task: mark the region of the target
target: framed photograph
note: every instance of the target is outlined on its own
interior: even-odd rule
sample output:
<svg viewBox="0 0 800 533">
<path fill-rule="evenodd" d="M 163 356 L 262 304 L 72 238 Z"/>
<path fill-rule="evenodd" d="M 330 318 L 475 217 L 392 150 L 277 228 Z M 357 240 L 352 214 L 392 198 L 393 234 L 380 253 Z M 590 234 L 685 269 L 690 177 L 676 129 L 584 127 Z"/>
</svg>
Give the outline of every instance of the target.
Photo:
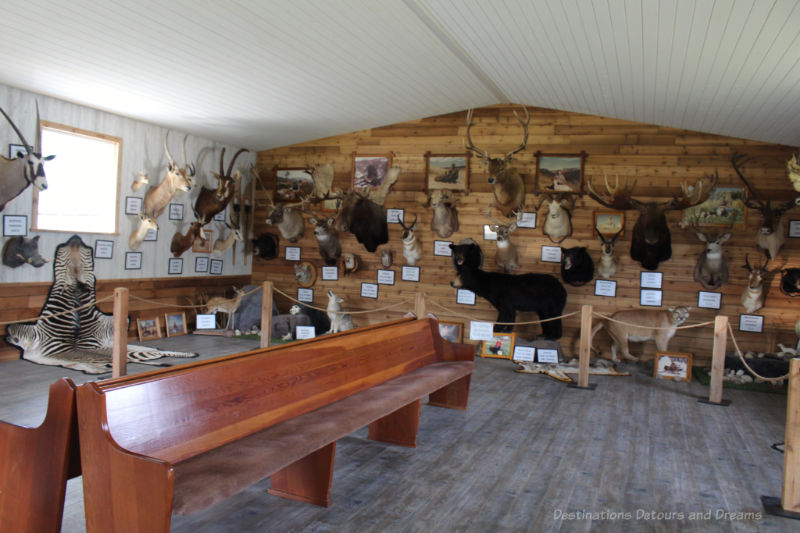
<svg viewBox="0 0 800 533">
<path fill-rule="evenodd" d="M 287 246 L 285 249 L 285 259 L 288 261 L 301 261 L 301 248 L 293 246 Z"/>
<path fill-rule="evenodd" d="M 434 240 L 434 256 L 444 256 L 448 257 L 452 256 L 452 250 L 449 248 L 453 241 L 446 241 Z"/>
<path fill-rule="evenodd" d="M 353 153 L 353 166 L 352 185 L 354 189 L 358 189 L 366 187 L 373 189 L 378 188 L 386 177 L 391 166 L 392 160 L 391 154 L 385 155 L 376 155 L 372 156 Z"/>
<path fill-rule="evenodd" d="M 183 260 L 182 258 L 169 258 L 168 263 L 168 274 L 173 275 L 177 275 L 182 274 Z"/>
<path fill-rule="evenodd" d="M 476 297 L 475 293 L 469 290 L 465 289 L 457 289 L 456 300 L 457 304 L 470 305 L 475 305 L 476 301 Z"/>
<path fill-rule="evenodd" d="M 211 259 L 209 267 L 209 273 L 213 275 L 221 275 L 223 271 L 223 260 L 217 259 Z"/>
<path fill-rule="evenodd" d="M 153 339 L 157 339 L 162 337 L 160 326 L 158 318 L 149 318 L 145 319 L 139 318 L 137 321 L 137 327 L 139 339 L 140 341 L 144 341 Z"/>
<path fill-rule="evenodd" d="M 662 304 L 662 290 L 658 289 L 640 289 L 640 305 L 643 306 L 660 307 Z"/>
<path fill-rule="evenodd" d="M 95 242 L 94 258 L 99 259 L 111 259 L 113 255 L 113 248 L 114 242 L 109 240 L 103 240 L 97 239 Z"/>
<path fill-rule="evenodd" d="M 198 237 L 194 241 L 192 245 L 192 252 L 197 253 L 211 253 L 213 245 L 213 230 L 202 230 L 206 237 L 205 241 L 204 241 Z"/>
<path fill-rule="evenodd" d="M 692 353 L 655 352 L 654 377 L 660 379 L 691 382 L 692 358 Z"/>
<path fill-rule="evenodd" d="M 27 153 L 27 149 L 25 145 L 19 144 L 8 144 L 8 159 L 13 159 L 18 158 L 20 153 L 24 155 Z"/>
<path fill-rule="evenodd" d="M 184 205 L 177 203 L 170 203 L 168 207 L 168 216 L 169 220 L 183 220 L 184 214 Z"/>
<path fill-rule="evenodd" d="M 537 219 L 536 218 L 536 212 L 522 212 L 519 219 L 517 223 L 518 228 L 536 228 Z"/>
<path fill-rule="evenodd" d="M 722 294 L 720 293 L 704 291 L 698 291 L 698 308 L 721 309 L 721 302 Z"/>
<path fill-rule="evenodd" d="M 612 280 L 596 279 L 595 282 L 595 289 L 594 293 L 596 296 L 611 297 L 616 297 L 616 290 L 617 282 Z"/>
<path fill-rule="evenodd" d="M 624 235 L 624 224 L 625 216 L 624 212 L 616 211 L 594 211 L 594 217 L 593 234 L 597 235 L 599 233 L 607 237 L 613 237 L 620 231 L 620 236 Z"/>
<path fill-rule="evenodd" d="M 125 215 L 136 215 L 140 213 L 142 208 L 143 203 L 143 199 L 140 197 L 125 196 Z"/>
<path fill-rule="evenodd" d="M 561 263 L 561 247 L 557 246 L 551 246 L 543 245 L 541 248 L 541 262 Z"/>
<path fill-rule="evenodd" d="M 411 266 L 403 265 L 401 268 L 401 279 L 405 281 L 420 282 L 420 266 Z"/>
<path fill-rule="evenodd" d="M 179 313 L 168 313 L 164 315 L 166 333 L 168 337 L 180 335 L 185 335 L 187 332 L 185 313 L 181 312 Z"/>
<path fill-rule="evenodd" d="M 764 316 L 760 315 L 755 315 L 741 314 L 739 321 L 739 331 L 746 332 L 763 333 L 764 321 Z"/>
<path fill-rule="evenodd" d="M 3 215 L 3 236 L 27 236 L 27 215 Z"/>
<path fill-rule="evenodd" d="M 391 224 L 393 223 L 398 224 L 402 221 L 404 221 L 404 209 L 400 208 L 388 208 L 386 211 L 386 217 L 387 223 Z"/>
<path fill-rule="evenodd" d="M 732 221 L 737 229 L 745 229 L 747 221 L 747 209 L 745 203 L 747 198 L 746 189 L 742 187 L 714 187 L 706 201 L 696 206 L 690 207 L 684 210 L 684 221 L 688 223 L 695 223 L 699 226 L 728 226 Z"/>
<path fill-rule="evenodd" d="M 790 220 L 788 227 L 788 236 L 791 238 L 800 238 L 800 220 Z"/>
<path fill-rule="evenodd" d="M 662 287 L 663 273 L 659 272 L 649 272 L 641 271 L 640 276 L 640 288 L 661 289 Z"/>
<path fill-rule="evenodd" d="M 582 193 L 584 185 L 584 168 L 586 153 L 582 152 L 577 154 L 544 154 L 536 151 L 536 181 L 535 190 L 544 192 L 551 191 L 558 191 Z"/>
<path fill-rule="evenodd" d="M 514 352 L 514 333 L 510 333 L 506 334 L 495 334 L 491 340 L 483 341 L 481 357 L 493 358 L 511 359 Z"/>
<path fill-rule="evenodd" d="M 142 252 L 126 252 L 125 257 L 125 270 L 140 270 L 142 263 Z"/>
<path fill-rule="evenodd" d="M 438 323 L 439 333 L 442 338 L 450 342 L 457 343 L 463 343 L 463 323 L 457 322 L 444 321 L 440 320 Z"/>
<path fill-rule="evenodd" d="M 305 288 L 298 288 L 297 293 L 297 300 L 301 302 L 313 303 L 313 289 Z"/>
<path fill-rule="evenodd" d="M 378 299 L 378 286 L 377 284 L 361 282 L 361 291 L 360 293 L 361 297 L 367 298 Z"/>
<path fill-rule="evenodd" d="M 385 285 L 395 285 L 395 271 L 386 269 L 377 269 L 377 283 Z"/>
<path fill-rule="evenodd" d="M 445 189 L 457 191 L 467 191 L 469 186 L 469 173 L 470 153 L 458 154 L 432 154 L 428 151 L 425 155 L 426 161 L 426 182 L 427 190 L 430 191 L 437 189 Z"/>
<path fill-rule="evenodd" d="M 311 174 L 304 168 L 294 167 L 288 168 L 276 168 L 276 203 L 279 201 L 297 201 L 301 195 L 310 195 L 313 191 L 313 182 Z"/>
<path fill-rule="evenodd" d="M 209 266 L 209 257 L 200 256 L 195 258 L 195 273 L 203 273 L 208 272 Z"/>
</svg>

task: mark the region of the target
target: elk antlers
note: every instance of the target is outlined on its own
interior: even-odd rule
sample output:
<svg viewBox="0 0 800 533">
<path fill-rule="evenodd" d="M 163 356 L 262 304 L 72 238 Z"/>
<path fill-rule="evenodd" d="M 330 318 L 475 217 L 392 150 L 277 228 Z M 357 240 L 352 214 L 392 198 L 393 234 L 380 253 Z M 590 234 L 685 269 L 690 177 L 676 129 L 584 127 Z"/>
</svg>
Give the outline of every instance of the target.
<svg viewBox="0 0 800 533">
<path fill-rule="evenodd" d="M 507 153 L 503 158 L 504 161 L 510 161 L 515 154 L 525 149 L 528 140 L 530 116 L 527 107 L 523 107 L 526 119 L 523 121 L 515 110 L 514 115 L 523 127 L 523 136 L 521 144 L 515 149 Z M 467 126 L 466 131 L 466 135 L 468 143 L 464 142 L 464 147 L 468 150 L 473 152 L 479 157 L 487 160 L 491 159 L 488 152 L 477 148 L 471 139 L 470 130 L 473 125 L 472 119 L 473 109 L 468 109 L 466 120 Z"/>
</svg>

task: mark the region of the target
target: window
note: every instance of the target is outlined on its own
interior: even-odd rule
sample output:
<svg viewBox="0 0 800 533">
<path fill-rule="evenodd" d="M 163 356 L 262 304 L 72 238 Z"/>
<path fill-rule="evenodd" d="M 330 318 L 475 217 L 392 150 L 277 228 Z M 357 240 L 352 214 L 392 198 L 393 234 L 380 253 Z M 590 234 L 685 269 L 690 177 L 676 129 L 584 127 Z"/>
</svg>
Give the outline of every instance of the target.
<svg viewBox="0 0 800 533">
<path fill-rule="evenodd" d="M 105 135 L 42 121 L 42 154 L 57 156 L 44 164 L 48 187 L 45 191 L 34 190 L 33 223 L 35 230 L 112 234 L 118 233 L 117 220 L 119 187 L 121 139 Z"/>
</svg>

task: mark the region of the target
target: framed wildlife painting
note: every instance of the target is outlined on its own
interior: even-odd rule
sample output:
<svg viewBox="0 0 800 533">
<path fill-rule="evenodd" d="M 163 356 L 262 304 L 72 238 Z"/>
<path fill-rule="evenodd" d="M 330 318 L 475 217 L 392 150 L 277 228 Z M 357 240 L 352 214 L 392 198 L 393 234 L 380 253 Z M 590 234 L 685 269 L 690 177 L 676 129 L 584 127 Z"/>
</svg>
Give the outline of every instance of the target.
<svg viewBox="0 0 800 533">
<path fill-rule="evenodd" d="M 140 341 L 144 341 L 153 339 L 157 339 L 162 337 L 159 321 L 157 317 L 155 318 L 137 319 L 137 327 L 139 339 Z"/>
<path fill-rule="evenodd" d="M 212 253 L 213 230 L 203 230 L 203 233 L 205 233 L 206 237 L 205 241 L 198 237 L 193 241 L 192 250 L 193 253 Z"/>
<path fill-rule="evenodd" d="M 684 221 L 690 224 L 694 223 L 698 226 L 725 226 L 732 224 L 739 229 L 745 229 L 747 221 L 747 209 L 745 203 L 747 199 L 746 189 L 742 187 L 714 187 L 706 201 L 700 204 L 684 210 Z"/>
<path fill-rule="evenodd" d="M 165 314 L 165 324 L 166 332 L 168 337 L 179 335 L 185 335 L 187 332 L 185 313 L 181 312 L 182 313 L 171 313 Z"/>
<path fill-rule="evenodd" d="M 624 229 L 625 213 L 620 211 L 594 211 L 594 225 L 593 227 L 596 235 L 598 233 L 604 236 L 613 236 Z M 624 234 L 624 230 L 621 234 Z"/>
<path fill-rule="evenodd" d="M 353 152 L 353 169 L 352 184 L 354 189 L 358 189 L 366 187 L 373 189 L 380 187 L 387 175 L 392 163 L 392 158 L 391 154 L 385 155 L 359 155 Z"/>
<path fill-rule="evenodd" d="M 276 179 L 276 201 L 294 201 L 299 199 L 301 195 L 310 195 L 313 190 L 313 182 L 311 174 L 304 168 L 295 167 L 293 168 L 275 168 Z"/>
<path fill-rule="evenodd" d="M 586 156 L 585 151 L 577 154 L 544 154 L 536 151 L 536 181 L 535 190 L 541 192 L 567 192 L 582 193 L 584 186 L 584 167 Z"/>
<path fill-rule="evenodd" d="M 692 353 L 655 352 L 654 375 L 655 378 L 691 382 Z"/>
<path fill-rule="evenodd" d="M 425 155 L 426 161 L 426 186 L 428 191 L 439 189 L 444 189 L 458 191 L 467 191 L 469 186 L 470 158 L 470 153 L 447 155 L 449 154 L 432 154 L 427 151 Z"/>
<path fill-rule="evenodd" d="M 511 359 L 514 351 L 514 342 L 515 334 L 511 333 L 506 334 L 495 334 L 491 340 L 483 341 L 481 357 L 493 358 Z"/>
</svg>

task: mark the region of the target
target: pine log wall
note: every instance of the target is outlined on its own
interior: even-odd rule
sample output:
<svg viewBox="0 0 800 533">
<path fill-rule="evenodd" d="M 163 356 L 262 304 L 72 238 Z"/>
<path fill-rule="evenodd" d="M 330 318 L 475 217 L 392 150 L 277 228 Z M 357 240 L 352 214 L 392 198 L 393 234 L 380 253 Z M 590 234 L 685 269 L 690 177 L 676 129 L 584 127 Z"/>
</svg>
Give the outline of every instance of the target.
<svg viewBox="0 0 800 533">
<path fill-rule="evenodd" d="M 376 283 L 379 254 L 367 252 L 350 233 L 339 235 L 344 251 L 358 254 L 362 261 L 361 271 L 335 281 L 315 281 L 314 306 L 326 307 L 328 288 L 345 298 L 345 309 L 355 311 L 376 310 L 352 316 L 357 326 L 395 318 L 414 309 L 415 293 L 425 293 L 428 309 L 444 320 L 464 322 L 466 339 L 469 320 L 495 320 L 497 312 L 481 297 L 474 306 L 456 304 L 455 291 L 449 284 L 455 275 L 450 257 L 433 256 L 433 240 L 442 240 L 430 230 L 431 209 L 425 207 L 425 154 L 464 154 L 465 111 L 328 138 L 258 153 L 257 163 L 265 187 L 274 192 L 274 167 L 307 167 L 330 162 L 335 168 L 335 187 L 347 188 L 351 183 L 353 155 L 393 155 L 393 164 L 403 169 L 384 207 L 404 209 L 408 222 L 418 215 L 423 254 L 420 283 L 401 281 L 402 250 L 400 225 L 389 224 L 389 246 L 394 251 L 395 286 L 379 285 L 379 300 L 360 297 L 361 282 Z M 536 168 L 535 152 L 562 154 L 586 153 L 585 178 L 599 187 L 605 175 L 639 180 L 634 195 L 641 199 L 670 199 L 682 184 L 719 171 L 719 186 L 742 186 L 729 161 L 733 153 L 744 152 L 755 158 L 745 172 L 762 197 L 782 201 L 794 196 L 784 166 L 792 150 L 788 147 L 567 112 L 532 108 L 527 149 L 514 157 L 529 190 L 526 203 L 531 211 Z M 728 314 L 742 349 L 757 351 L 773 351 L 778 343 L 794 346 L 798 301 L 779 293 L 779 276 L 773 277 L 765 307 L 756 313 L 766 316 L 763 334 L 737 332 L 741 295 L 746 279 L 744 256 L 749 252 L 751 261 L 759 259 L 753 243 L 760 220 L 758 212 L 748 211 L 746 228 L 736 228 L 724 248 L 730 271 L 730 282 L 722 287 L 722 310 L 697 309 L 699 284 L 693 281 L 693 268 L 704 246 L 691 231 L 677 227 L 683 212 L 668 212 L 674 255 L 657 270 L 663 273 L 663 307 L 692 305 L 691 322 L 712 321 L 716 313 Z M 579 310 L 582 304 L 592 304 L 597 312 L 608 313 L 621 309 L 639 308 L 640 265 L 629 258 L 630 235 L 639 212 L 627 211 L 624 235 L 618 244 L 617 298 L 594 296 L 594 282 L 581 287 L 568 286 L 567 313 Z M 470 193 L 459 202 L 460 231 L 447 239 L 456 243 L 469 236 L 484 249 L 486 269 L 494 269 L 494 242 L 483 240 L 484 211 L 493 199 L 484 164 L 475 157 L 471 158 Z M 495 156 L 505 154 L 519 145 L 522 131 L 513 113 L 517 106 L 501 105 L 474 110 L 472 138 L 477 146 Z M 540 262 L 542 245 L 554 245 L 542 232 L 541 221 L 547 210 L 540 208 L 537 229 L 519 229 L 511 235 L 521 253 L 521 272 L 545 272 L 560 277 L 558 264 Z M 606 209 L 584 195 L 576 204 L 573 235 L 560 244 L 565 247 L 586 246 L 597 262 L 601 242 L 593 234 L 593 212 Z M 253 283 L 270 279 L 279 290 L 296 298 L 298 285 L 293 276 L 293 262 L 284 260 L 287 242 L 281 241 L 279 258 L 253 261 Z M 710 360 L 713 327 L 680 330 L 669 346 L 671 351 L 691 352 L 699 362 Z M 568 357 L 578 355 L 579 316 L 567 317 L 562 345 Z M 318 268 L 323 264 L 309 223 L 300 242 L 302 261 L 310 261 Z M 800 240 L 788 238 L 780 259 L 771 265 L 798 266 Z M 277 229 L 266 225 L 266 191 L 259 190 L 256 233 L 277 233 Z M 632 353 L 652 357 L 655 343 L 631 343 Z M 524 325 L 514 329 L 519 336 L 532 339 L 539 331 L 539 325 Z M 609 338 L 601 332 L 594 344 L 608 356 Z M 784 216 L 784 232 L 791 217 L 800 218 L 800 208 Z M 292 303 L 276 294 L 277 304 L 285 311 Z M 534 313 L 519 313 L 517 321 L 536 320 Z"/>
<path fill-rule="evenodd" d="M 96 299 L 100 300 L 113 294 L 115 288 L 124 287 L 129 289 L 129 319 L 128 340 L 135 341 L 138 337 L 137 318 L 158 318 L 161 326 L 162 335 L 166 336 L 164 325 L 164 313 L 185 312 L 188 327 L 192 330 L 196 309 L 184 307 L 199 303 L 202 298 L 217 296 L 233 297 L 233 286 L 240 287 L 250 282 L 250 276 L 215 276 L 211 277 L 181 277 L 169 278 L 96 280 Z M 0 322 L 20 320 L 38 316 L 47 298 L 51 283 L 29 283 L 25 284 L 3 284 L 0 294 Z M 0 361 L 19 359 L 20 350 L 0 340 Z M 98 309 L 104 313 L 113 314 L 113 300 L 97 304 Z M 0 326 L 0 339 L 5 338 L 6 326 Z"/>
</svg>

